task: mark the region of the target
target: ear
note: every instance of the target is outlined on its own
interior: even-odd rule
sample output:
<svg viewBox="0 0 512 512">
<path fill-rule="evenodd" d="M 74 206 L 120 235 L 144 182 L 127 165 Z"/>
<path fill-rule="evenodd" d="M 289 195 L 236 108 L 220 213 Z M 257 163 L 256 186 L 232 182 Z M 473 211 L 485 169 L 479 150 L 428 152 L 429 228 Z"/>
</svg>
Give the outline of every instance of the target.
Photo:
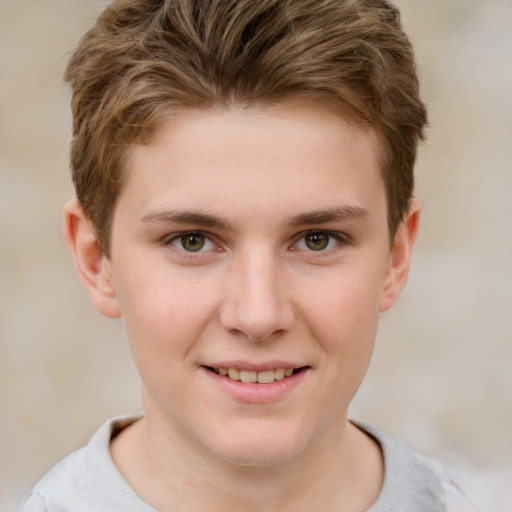
<svg viewBox="0 0 512 512">
<path fill-rule="evenodd" d="M 80 280 L 91 298 L 94 305 L 100 313 L 112 318 L 121 316 L 112 277 L 111 263 L 102 251 L 96 238 L 95 232 L 89 220 L 86 216 L 77 200 L 73 199 L 64 206 L 64 223 L 63 228 L 64 236 L 73 258 Z"/>
<path fill-rule="evenodd" d="M 407 281 L 410 266 L 412 250 L 418 231 L 421 208 L 421 204 L 418 199 L 412 198 L 409 203 L 409 207 L 403 220 L 399 225 L 395 235 L 394 242 L 390 255 L 388 267 L 385 278 L 379 305 L 379 312 L 383 312 L 391 308 L 397 300 Z"/>
</svg>

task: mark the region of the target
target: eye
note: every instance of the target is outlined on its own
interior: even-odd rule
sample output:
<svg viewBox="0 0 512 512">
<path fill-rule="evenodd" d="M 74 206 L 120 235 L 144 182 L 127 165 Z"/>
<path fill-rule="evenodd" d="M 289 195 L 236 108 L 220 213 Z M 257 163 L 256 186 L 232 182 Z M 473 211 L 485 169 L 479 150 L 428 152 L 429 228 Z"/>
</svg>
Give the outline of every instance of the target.
<svg viewBox="0 0 512 512">
<path fill-rule="evenodd" d="M 335 248 L 338 244 L 342 243 L 342 236 L 333 233 L 321 231 L 313 231 L 305 234 L 294 246 L 295 249 L 311 251 L 323 251 Z"/>
<path fill-rule="evenodd" d="M 305 245 L 310 249 L 316 251 L 325 250 L 328 246 L 330 241 L 330 237 L 324 233 L 308 233 L 304 238 Z"/>
<path fill-rule="evenodd" d="M 180 250 L 193 253 L 214 249 L 215 245 L 207 236 L 200 232 L 189 232 L 187 233 L 183 233 L 175 236 L 169 240 L 168 244 Z"/>
</svg>

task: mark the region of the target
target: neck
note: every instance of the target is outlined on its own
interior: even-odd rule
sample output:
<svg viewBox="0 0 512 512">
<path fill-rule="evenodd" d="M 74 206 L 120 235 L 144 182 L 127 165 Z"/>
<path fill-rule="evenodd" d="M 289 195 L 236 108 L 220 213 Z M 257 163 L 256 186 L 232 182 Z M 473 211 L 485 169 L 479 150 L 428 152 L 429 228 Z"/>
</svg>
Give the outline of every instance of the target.
<svg viewBox="0 0 512 512">
<path fill-rule="evenodd" d="M 121 473 L 139 496 L 156 510 L 223 511 L 245 510 L 250 511 L 334 510 L 349 511 L 367 510 L 378 496 L 383 481 L 383 466 L 380 450 L 375 442 L 345 419 L 334 425 L 319 439 L 290 460 L 267 466 L 240 465 L 218 458 L 193 442 L 185 435 L 149 415 L 126 429 L 113 441 L 111 449 L 113 458 Z"/>
</svg>

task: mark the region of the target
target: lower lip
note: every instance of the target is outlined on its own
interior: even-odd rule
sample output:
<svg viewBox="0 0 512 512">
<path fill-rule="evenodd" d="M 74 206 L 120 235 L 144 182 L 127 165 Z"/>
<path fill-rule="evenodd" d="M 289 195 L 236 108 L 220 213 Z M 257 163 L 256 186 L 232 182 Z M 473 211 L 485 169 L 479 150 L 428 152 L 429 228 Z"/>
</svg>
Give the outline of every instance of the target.
<svg viewBox="0 0 512 512">
<path fill-rule="evenodd" d="M 222 376 L 203 367 L 199 368 L 225 393 L 237 401 L 245 403 L 269 403 L 276 402 L 283 399 L 297 387 L 304 379 L 309 371 L 307 367 L 290 376 L 280 380 L 265 384 L 253 383 L 245 383 L 240 381 L 236 381 L 225 376 Z"/>
</svg>

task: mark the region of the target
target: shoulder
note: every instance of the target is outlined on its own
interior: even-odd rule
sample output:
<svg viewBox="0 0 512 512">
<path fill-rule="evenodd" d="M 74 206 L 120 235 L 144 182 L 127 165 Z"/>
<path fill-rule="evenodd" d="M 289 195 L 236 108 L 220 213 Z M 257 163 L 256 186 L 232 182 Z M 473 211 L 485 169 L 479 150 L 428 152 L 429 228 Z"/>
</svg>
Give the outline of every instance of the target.
<svg viewBox="0 0 512 512">
<path fill-rule="evenodd" d="M 59 510 L 57 507 L 65 505 L 71 499 L 85 490 L 85 487 L 91 487 L 87 477 L 86 462 L 86 455 L 87 447 L 84 447 L 71 454 L 57 464 L 39 481 L 26 498 L 19 512 L 33 512 Z"/>
<path fill-rule="evenodd" d="M 383 487 L 377 501 L 368 512 L 409 512 L 413 509 L 417 512 L 476 512 L 462 491 L 453 480 L 445 467 L 441 462 L 424 456 L 415 452 L 396 440 L 366 424 L 355 422 L 353 423 L 364 431 L 378 442 L 383 452 L 385 470 Z"/>
<path fill-rule="evenodd" d="M 52 468 L 34 487 L 27 497 L 19 512 L 52 512 L 56 511 L 89 512 L 95 510 L 102 510 L 130 512 L 153 512 L 153 509 L 143 503 L 124 480 L 118 471 L 110 455 L 109 445 L 113 435 L 134 421 L 138 418 L 132 416 L 110 420 L 100 427 L 86 446 L 72 453 Z"/>
<path fill-rule="evenodd" d="M 29 494 L 25 499 L 21 507 L 20 512 L 48 512 L 44 498 L 39 494 L 33 490 Z"/>
</svg>

